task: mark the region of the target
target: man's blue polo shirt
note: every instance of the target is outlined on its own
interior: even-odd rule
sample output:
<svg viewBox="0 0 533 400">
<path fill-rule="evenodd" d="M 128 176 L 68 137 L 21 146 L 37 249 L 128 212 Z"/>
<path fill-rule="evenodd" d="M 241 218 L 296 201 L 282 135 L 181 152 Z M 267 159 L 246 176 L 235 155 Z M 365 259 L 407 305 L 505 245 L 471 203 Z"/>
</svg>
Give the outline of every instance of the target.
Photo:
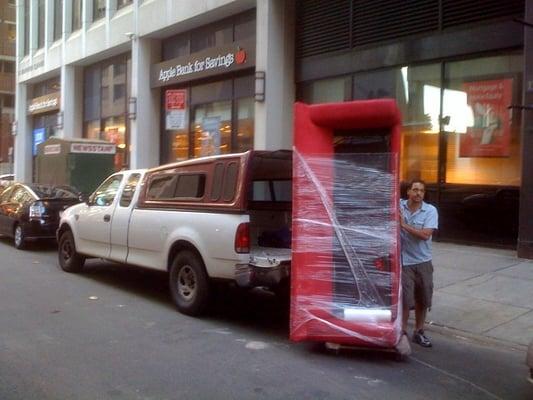
<svg viewBox="0 0 533 400">
<path fill-rule="evenodd" d="M 405 266 L 426 262 L 432 260 L 431 241 L 431 237 L 427 240 L 422 240 L 415 237 L 402 229 L 401 230 L 401 243 L 402 265 Z M 408 207 L 407 200 L 400 200 L 400 211 L 406 223 L 418 229 L 428 228 L 433 229 L 438 229 L 438 213 L 435 207 L 427 203 L 423 202 L 420 208 L 412 214 Z"/>
</svg>

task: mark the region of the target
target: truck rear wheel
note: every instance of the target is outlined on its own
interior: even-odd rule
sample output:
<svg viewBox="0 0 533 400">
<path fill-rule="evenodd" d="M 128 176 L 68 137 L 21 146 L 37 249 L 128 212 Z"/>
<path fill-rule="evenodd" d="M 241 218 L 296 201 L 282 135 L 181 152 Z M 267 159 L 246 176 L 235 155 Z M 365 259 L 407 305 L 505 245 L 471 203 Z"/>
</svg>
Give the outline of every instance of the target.
<svg viewBox="0 0 533 400">
<path fill-rule="evenodd" d="M 208 305 L 210 293 L 210 287 L 209 280 L 202 261 L 194 252 L 186 250 L 179 253 L 174 259 L 170 268 L 169 279 L 170 292 L 177 308 L 181 312 L 188 315 L 195 316 L 200 315 L 206 311 Z"/>
<path fill-rule="evenodd" d="M 85 258 L 76 251 L 74 239 L 71 231 L 68 230 L 60 236 L 58 247 L 58 260 L 61 267 L 63 271 L 71 273 L 80 272 L 83 268 L 85 262 Z"/>
</svg>

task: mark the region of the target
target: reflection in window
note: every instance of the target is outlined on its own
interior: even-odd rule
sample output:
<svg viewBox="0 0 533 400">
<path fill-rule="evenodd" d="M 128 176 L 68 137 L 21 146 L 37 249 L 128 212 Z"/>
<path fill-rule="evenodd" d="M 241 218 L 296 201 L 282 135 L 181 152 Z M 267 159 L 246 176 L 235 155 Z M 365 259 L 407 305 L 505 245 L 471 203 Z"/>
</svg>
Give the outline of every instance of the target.
<svg viewBox="0 0 533 400">
<path fill-rule="evenodd" d="M 38 29 L 37 48 L 39 49 L 44 47 L 45 35 L 45 1 L 43 0 L 39 0 L 37 1 L 38 11 Z"/>
<path fill-rule="evenodd" d="M 351 81 L 350 77 L 340 77 L 342 78 L 325 79 L 316 81 L 304 86 L 302 89 L 302 95 L 303 101 L 310 104 L 334 102 L 340 102 L 350 100 L 350 85 Z"/>
<path fill-rule="evenodd" d="M 235 152 L 242 152 L 253 149 L 254 139 L 254 117 L 255 103 L 253 97 L 238 99 L 237 102 L 237 130 L 236 147 Z"/>
<path fill-rule="evenodd" d="M 400 174 L 400 179 L 404 181 L 415 179 L 422 179 L 429 183 L 437 181 L 438 169 L 438 160 L 439 126 L 438 119 L 440 111 L 440 68 L 438 64 L 422 66 L 399 68 L 356 74 L 353 79 L 353 99 L 362 100 L 382 98 L 395 98 L 402 114 Z"/>
<path fill-rule="evenodd" d="M 81 29 L 82 25 L 82 0 L 72 0 L 72 32 L 77 31 L 75 30 Z"/>
<path fill-rule="evenodd" d="M 115 166 L 115 170 L 119 170 L 126 165 L 126 139 L 125 134 L 126 130 L 125 119 L 125 115 L 111 117 L 103 120 L 103 124 L 104 128 L 101 139 L 111 142 L 116 144 L 116 153 L 114 162 Z"/>
<path fill-rule="evenodd" d="M 55 0 L 54 3 L 54 31 L 53 29 L 54 41 L 57 40 L 61 39 L 63 28 L 63 0 Z"/>
<path fill-rule="evenodd" d="M 93 0 L 93 21 L 95 21 L 104 17 L 105 17 L 106 9 L 106 0 Z"/>
<path fill-rule="evenodd" d="M 231 152 L 231 101 L 220 101 L 194 107 L 192 129 L 194 133 L 194 157 L 198 157 L 222 154 L 226 154 Z"/>
<path fill-rule="evenodd" d="M 447 63 L 445 72 L 448 85 L 444 93 L 443 116 L 443 128 L 447 135 L 446 183 L 484 184 L 489 185 L 520 185 L 520 113 L 509 113 L 508 105 L 519 102 L 520 90 L 515 89 L 522 86 L 522 55 L 508 55 Z"/>
</svg>

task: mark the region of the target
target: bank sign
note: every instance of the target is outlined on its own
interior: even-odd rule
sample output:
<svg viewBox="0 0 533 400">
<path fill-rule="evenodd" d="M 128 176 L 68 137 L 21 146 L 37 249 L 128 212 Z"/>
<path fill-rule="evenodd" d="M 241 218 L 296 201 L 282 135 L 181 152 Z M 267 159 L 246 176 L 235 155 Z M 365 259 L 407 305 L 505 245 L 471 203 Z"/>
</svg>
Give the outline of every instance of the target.
<svg viewBox="0 0 533 400">
<path fill-rule="evenodd" d="M 235 43 L 225 47 L 208 49 L 189 56 L 180 57 L 153 65 L 151 71 L 151 86 L 155 88 L 188 81 L 212 76 L 224 73 L 250 68 L 255 66 L 255 41 L 248 41 L 241 43 Z"/>
</svg>

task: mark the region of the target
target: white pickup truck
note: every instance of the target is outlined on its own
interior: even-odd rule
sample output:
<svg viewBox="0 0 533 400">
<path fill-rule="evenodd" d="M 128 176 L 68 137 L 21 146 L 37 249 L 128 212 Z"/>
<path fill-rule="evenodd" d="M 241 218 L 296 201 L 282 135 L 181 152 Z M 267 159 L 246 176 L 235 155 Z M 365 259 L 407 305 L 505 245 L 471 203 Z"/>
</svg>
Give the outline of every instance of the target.
<svg viewBox="0 0 533 400">
<path fill-rule="evenodd" d="M 287 286 L 291 256 L 291 212 L 292 156 L 290 151 L 251 151 L 244 153 L 195 159 L 146 170 L 123 171 L 112 175 L 99 186 L 86 202 L 68 208 L 62 215 L 57 233 L 59 265 L 65 272 L 80 272 L 87 257 L 101 258 L 121 263 L 168 271 L 170 292 L 179 311 L 191 315 L 201 314 L 208 306 L 212 279 L 231 280 L 244 287 L 267 286 L 274 289 Z"/>
</svg>

